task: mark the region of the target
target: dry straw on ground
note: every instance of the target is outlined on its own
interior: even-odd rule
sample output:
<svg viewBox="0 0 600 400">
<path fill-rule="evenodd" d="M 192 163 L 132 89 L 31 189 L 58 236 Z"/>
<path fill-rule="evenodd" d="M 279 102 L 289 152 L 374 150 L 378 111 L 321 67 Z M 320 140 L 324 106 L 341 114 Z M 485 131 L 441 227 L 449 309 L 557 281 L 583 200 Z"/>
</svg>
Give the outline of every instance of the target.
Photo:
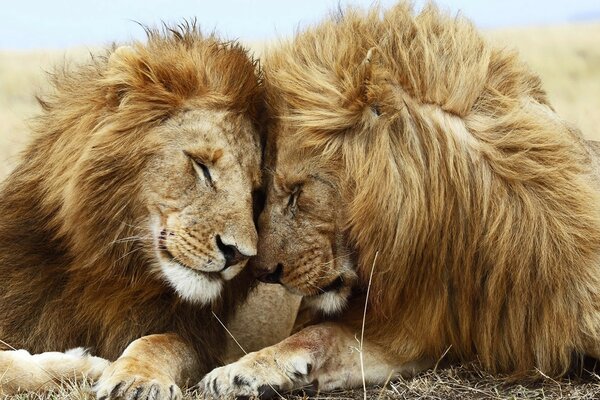
<svg viewBox="0 0 600 400">
<path fill-rule="evenodd" d="M 496 44 L 517 49 L 523 58 L 541 77 L 552 101 L 560 115 L 579 126 L 587 138 L 600 140 L 600 48 L 597 41 L 600 36 L 600 23 L 533 28 L 524 28 L 487 32 L 487 36 Z M 559 382 L 549 379 L 538 384 L 507 383 L 482 372 L 475 364 L 428 371 L 412 379 L 393 382 L 383 388 L 370 388 L 367 393 L 369 399 L 600 399 L 600 378 L 594 374 L 587 374 L 586 378 L 564 379 Z M 27 141 L 27 119 L 39 112 L 33 96 L 37 93 L 42 93 L 47 87 L 43 70 L 51 70 L 52 66 L 88 56 L 88 49 L 77 49 L 66 53 L 62 51 L 22 52 L 0 52 L 0 178 L 6 175 L 17 161 L 17 154 Z M 61 399 L 93 400 L 89 386 L 77 387 L 66 385 L 63 390 L 49 395 L 24 395 L 14 396 L 9 400 L 26 399 Z M 320 399 L 361 399 L 364 395 L 362 388 L 357 390 L 315 395 Z M 187 393 L 185 400 L 195 400 L 201 398 Z M 303 399 L 303 395 L 289 395 L 295 400 Z"/>
<path fill-rule="evenodd" d="M 556 399 L 600 399 L 600 377 L 593 375 L 584 380 L 565 380 L 558 382 L 549 379 L 545 382 L 533 384 L 525 384 L 519 383 L 509 384 L 496 379 L 483 372 L 475 365 L 470 365 L 465 367 L 452 367 L 423 373 L 414 378 L 392 382 L 384 388 L 378 387 L 368 389 L 367 398 L 374 400 L 453 400 L 486 399 L 494 400 L 511 399 L 551 400 Z M 66 384 L 63 389 L 52 394 L 44 395 L 25 394 L 9 398 L 13 400 L 94 400 L 90 386 L 74 387 Z M 364 393 L 362 389 L 329 393 L 314 394 L 310 397 L 302 393 L 284 396 L 290 400 L 305 400 L 310 399 L 319 400 L 363 400 Z M 201 396 L 190 393 L 186 393 L 183 400 L 205 400 Z"/>
</svg>

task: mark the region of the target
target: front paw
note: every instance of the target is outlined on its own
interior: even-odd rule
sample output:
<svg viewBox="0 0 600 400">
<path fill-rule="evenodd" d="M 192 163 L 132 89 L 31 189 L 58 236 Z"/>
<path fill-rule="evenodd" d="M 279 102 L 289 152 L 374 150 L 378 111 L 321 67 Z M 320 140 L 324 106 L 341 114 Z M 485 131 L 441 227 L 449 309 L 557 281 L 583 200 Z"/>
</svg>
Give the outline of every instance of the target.
<svg viewBox="0 0 600 400">
<path fill-rule="evenodd" d="M 308 356 L 298 355 L 283 357 L 256 352 L 248 354 L 237 362 L 215 369 L 206 375 L 196 387 L 200 391 L 208 398 L 241 397 L 251 397 L 270 398 L 289 391 L 300 389 L 310 386 L 310 378 L 312 370 L 312 364 Z"/>
<path fill-rule="evenodd" d="M 94 388 L 98 400 L 113 400 L 117 399 L 138 400 L 178 400 L 182 398 L 182 394 L 180 389 L 170 377 L 161 374 L 160 370 L 145 368 L 134 360 L 123 357 L 113 363 L 102 375 Z"/>
</svg>

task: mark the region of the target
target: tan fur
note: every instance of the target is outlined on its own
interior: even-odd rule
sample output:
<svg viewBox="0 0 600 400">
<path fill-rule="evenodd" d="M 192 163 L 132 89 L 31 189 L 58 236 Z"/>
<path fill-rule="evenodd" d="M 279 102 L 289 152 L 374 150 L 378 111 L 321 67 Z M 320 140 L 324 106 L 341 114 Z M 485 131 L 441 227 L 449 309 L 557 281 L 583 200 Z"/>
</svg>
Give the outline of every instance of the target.
<svg viewBox="0 0 600 400">
<path fill-rule="evenodd" d="M 245 260 L 256 253 L 256 231 L 254 226 L 252 191 L 260 186 L 260 138 L 258 128 L 263 99 L 255 64 L 239 45 L 200 35 L 195 26 L 186 25 L 162 31 L 148 30 L 148 41 L 114 49 L 84 65 L 57 72 L 53 78 L 56 92 L 40 101 L 45 111 L 34 124 L 34 137 L 19 166 L 1 186 L 0 199 L 0 338 L 11 346 L 35 353 L 83 346 L 98 356 L 115 361 L 128 346 L 130 355 L 140 362 L 133 363 L 120 358 L 100 381 L 100 390 L 111 392 L 115 373 L 137 379 L 129 391 L 144 390 L 145 395 L 156 395 L 145 367 L 169 360 L 152 379 L 159 379 L 158 392 L 183 384 L 218 364 L 225 351 L 225 332 L 211 312 L 227 323 L 231 311 L 251 287 Z M 235 255 L 233 264 L 225 269 L 225 245 L 235 246 L 241 254 Z M 6 372 L 8 354 L 0 353 L 0 377 Z M 147 349 L 165 347 L 160 360 Z M 207 179 L 202 164 L 211 172 Z"/>
<path fill-rule="evenodd" d="M 264 62 L 266 94 L 271 114 L 268 144 L 271 171 L 267 204 L 259 223 L 259 263 L 269 279 L 278 279 L 289 289 L 307 296 L 325 312 L 337 311 L 348 297 L 348 286 L 354 286 L 354 294 L 326 331 L 348 343 L 341 331 L 348 329 L 359 338 L 370 271 L 374 269 L 364 335 L 365 346 L 380 346 L 389 361 L 389 374 L 415 361 L 437 360 L 445 353 L 452 360 L 480 360 L 488 371 L 515 376 L 561 376 L 583 355 L 600 356 L 600 195 L 597 144 L 591 144 L 553 112 L 539 81 L 510 51 L 490 47 L 466 20 L 443 15 L 432 5 L 415 15 L 407 4 L 400 4 L 384 12 L 376 8 L 367 13 L 349 11 L 304 32 L 269 53 Z M 332 364 L 339 354 L 310 341 L 310 333 L 301 332 L 276 346 L 278 362 L 265 364 L 274 378 L 252 383 L 251 388 L 271 383 L 288 389 L 339 370 L 337 386 L 354 386 L 361 375 L 358 356 L 341 368 Z M 230 394 L 248 393 L 248 384 L 241 389 L 225 376 L 268 355 L 266 350 L 212 373 L 204 382 Z M 314 367 L 308 374 L 276 373 L 294 354 Z M 341 288 L 318 294 L 339 276 L 343 281 Z M 378 377 L 381 384 L 388 378 L 385 373 Z"/>
<path fill-rule="evenodd" d="M 22 391 L 47 391 L 55 389 L 62 380 L 77 381 L 86 378 L 93 380 L 98 379 L 110 363 L 104 359 L 88 355 L 81 349 L 76 349 L 65 353 L 53 352 L 47 352 L 40 354 L 32 355 L 25 350 L 3 351 L 0 360 L 0 396 L 13 394 Z"/>
<path fill-rule="evenodd" d="M 225 362 L 231 362 L 237 360 L 246 353 L 253 352 L 277 343 L 286 338 L 292 333 L 301 301 L 301 297 L 291 293 L 280 286 L 265 284 L 260 283 L 250 293 L 246 301 L 236 308 L 235 313 L 227 325 L 227 327 L 231 334 L 228 338 Z"/>
</svg>

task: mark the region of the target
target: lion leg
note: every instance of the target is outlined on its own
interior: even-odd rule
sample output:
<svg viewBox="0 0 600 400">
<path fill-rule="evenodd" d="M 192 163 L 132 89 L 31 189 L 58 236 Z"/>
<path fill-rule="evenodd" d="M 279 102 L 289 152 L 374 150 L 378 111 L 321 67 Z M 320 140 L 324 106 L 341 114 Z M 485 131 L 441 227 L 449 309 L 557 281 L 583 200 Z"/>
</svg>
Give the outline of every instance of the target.
<svg viewBox="0 0 600 400">
<path fill-rule="evenodd" d="M 21 392 L 43 392 L 52 390 L 60 387 L 61 382 L 80 383 L 88 379 L 93 381 L 99 378 L 102 373 L 110 363 L 105 359 L 91 356 L 82 349 L 78 348 L 63 353 L 59 352 L 47 352 L 33 355 L 25 350 L 14 350 L 0 351 L 0 395 L 9 395 Z"/>
<path fill-rule="evenodd" d="M 197 387 L 209 397 L 252 396 L 270 397 L 278 393 L 307 388 L 325 391 L 362 386 L 363 380 L 367 384 L 384 384 L 390 379 L 401 375 L 408 376 L 431 366 L 431 363 L 421 360 L 416 360 L 403 363 L 395 362 L 381 347 L 363 342 L 362 353 L 359 341 L 351 331 L 338 324 L 326 323 L 306 328 L 275 345 L 247 355 L 236 362 L 216 369 L 205 376 Z"/>
<path fill-rule="evenodd" d="M 232 362 L 237 360 L 247 352 L 256 351 L 279 342 L 291 335 L 301 301 L 301 297 L 293 294 L 281 286 L 260 283 L 250 294 L 247 300 L 240 305 L 228 326 L 231 336 L 227 335 L 227 350 L 224 358 L 226 362 Z"/>
<path fill-rule="evenodd" d="M 151 399 L 157 400 L 164 399 L 178 399 L 182 398 L 181 386 L 187 385 L 189 379 L 199 367 L 193 347 L 176 334 L 169 333 L 145 336 L 132 342 L 125 350 L 122 355 L 105 370 L 95 387 L 96 394 L 98 399 L 134 398 L 138 400 Z"/>
</svg>

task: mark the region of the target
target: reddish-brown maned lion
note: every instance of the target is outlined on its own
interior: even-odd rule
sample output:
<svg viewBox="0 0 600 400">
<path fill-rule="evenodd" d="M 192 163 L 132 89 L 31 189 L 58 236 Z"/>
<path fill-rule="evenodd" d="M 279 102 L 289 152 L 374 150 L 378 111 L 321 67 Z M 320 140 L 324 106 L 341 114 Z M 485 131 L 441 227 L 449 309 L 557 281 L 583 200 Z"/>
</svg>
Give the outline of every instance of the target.
<svg viewBox="0 0 600 400">
<path fill-rule="evenodd" d="M 248 290 L 250 275 L 244 267 L 248 258 L 256 253 L 257 235 L 253 219 L 253 191 L 260 186 L 261 141 L 258 127 L 263 98 L 256 65 L 241 46 L 201 35 L 193 25 L 187 24 L 173 29 L 148 30 L 148 40 L 113 49 L 104 57 L 93 57 L 88 64 L 58 72 L 54 77 L 55 93 L 40 102 L 45 112 L 36 120 L 33 138 L 18 167 L 2 184 L 0 197 L 0 337 L 6 345 L 26 350 L 0 352 L 0 392 L 7 394 L 18 390 L 51 388 L 53 376 L 64 377 L 68 371 L 87 372 L 92 379 L 102 374 L 96 388 L 99 397 L 174 398 L 181 395 L 179 387 L 197 379 L 220 363 L 227 336 L 212 311 L 224 322 Z M 100 357 L 115 361 L 105 370 L 108 362 L 77 353 L 47 353 L 32 357 L 28 352 L 62 351 L 81 346 Z"/>
<path fill-rule="evenodd" d="M 270 117 L 267 163 L 271 172 L 266 208 L 259 220 L 259 262 L 267 279 L 303 295 L 318 309 L 330 315 L 328 322 L 309 327 L 276 345 L 251 354 L 206 376 L 200 385 L 211 395 L 252 395 L 315 385 L 321 390 L 354 387 L 363 383 L 382 384 L 391 377 L 431 366 L 445 354 L 454 361 L 479 360 L 489 372 L 519 376 L 560 376 L 585 355 L 600 357 L 600 144 L 585 141 L 580 133 L 554 113 L 538 78 L 511 52 L 489 46 L 465 19 L 445 16 L 431 5 L 416 15 L 405 3 L 384 12 L 376 8 L 366 14 L 351 10 L 302 33 L 268 53 L 264 61 L 264 78 Z"/>
</svg>

